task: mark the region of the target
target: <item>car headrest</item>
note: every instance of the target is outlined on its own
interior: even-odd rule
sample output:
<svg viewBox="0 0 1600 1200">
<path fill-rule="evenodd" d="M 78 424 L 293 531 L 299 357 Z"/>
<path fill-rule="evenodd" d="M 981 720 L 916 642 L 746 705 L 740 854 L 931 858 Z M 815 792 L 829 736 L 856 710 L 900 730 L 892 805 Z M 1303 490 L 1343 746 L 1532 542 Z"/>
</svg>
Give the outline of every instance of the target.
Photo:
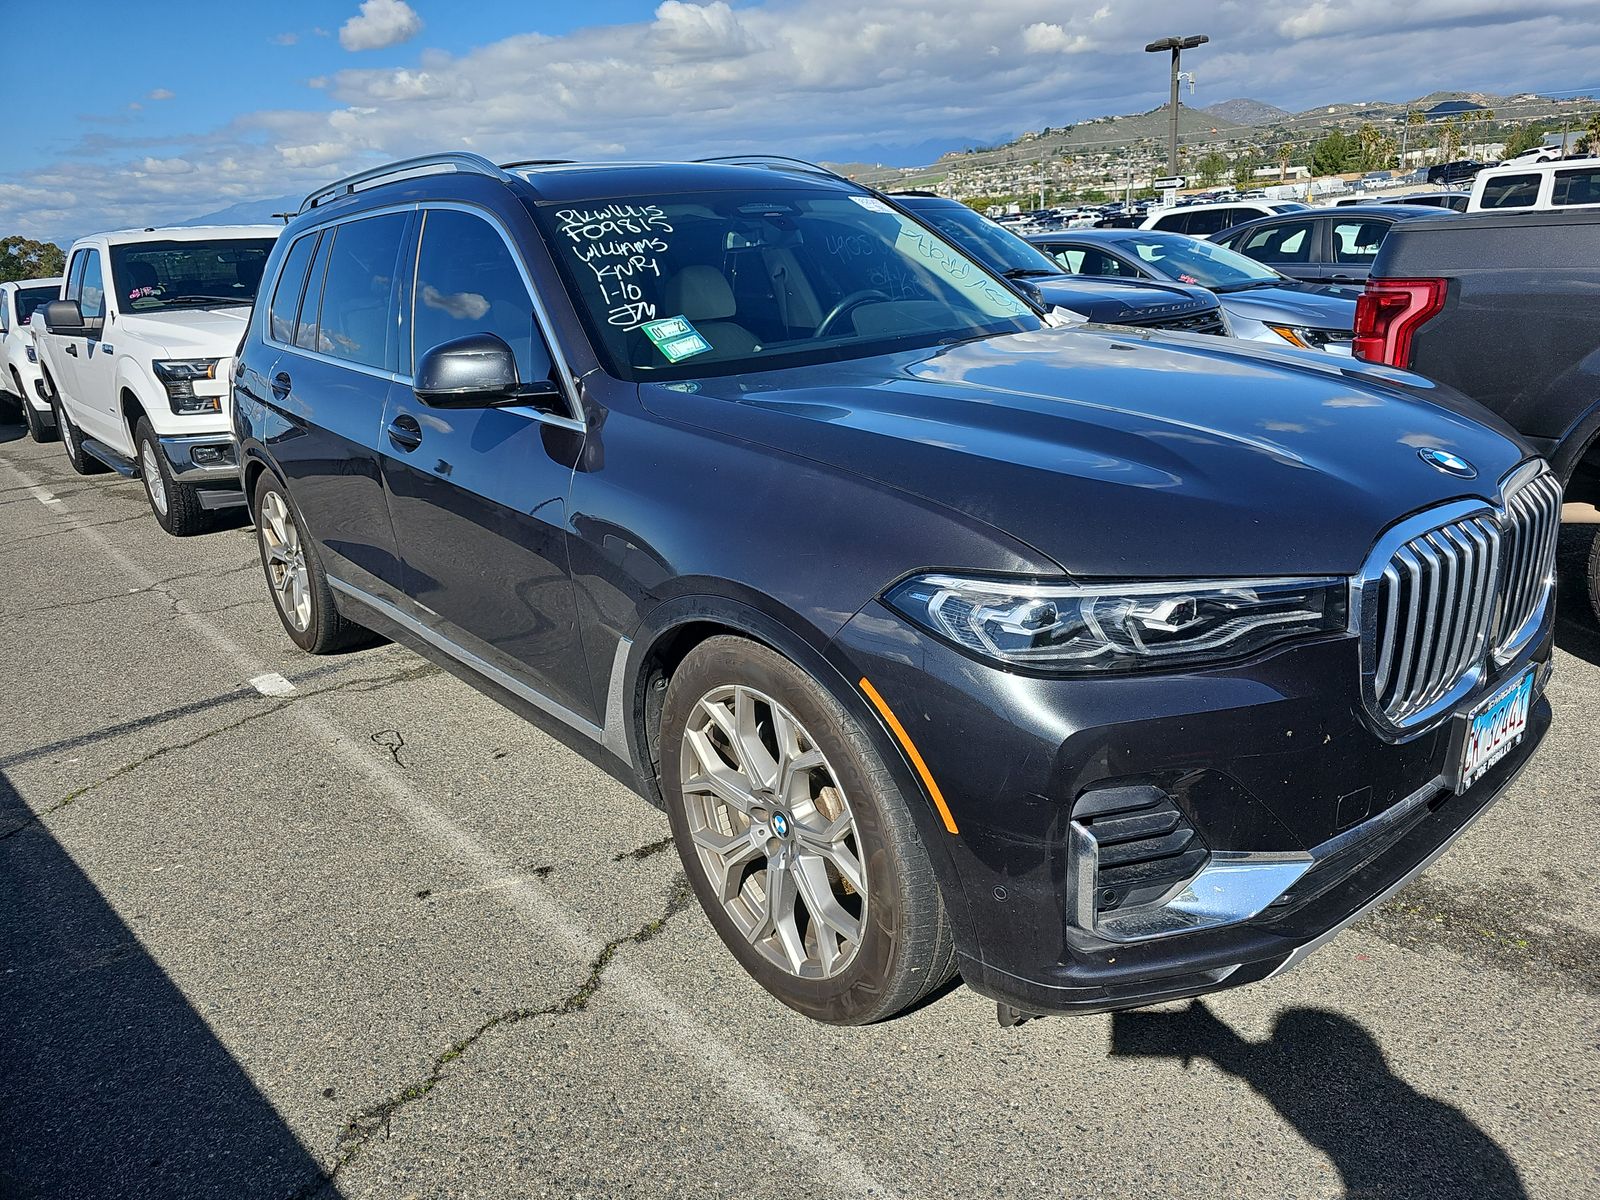
<svg viewBox="0 0 1600 1200">
<path fill-rule="evenodd" d="M 733 292 L 726 279 L 718 270 L 707 265 L 694 265 L 685 268 L 672 277 L 665 286 L 666 313 L 684 316 L 690 321 L 726 319 L 734 315 L 736 308 Z"/>
<path fill-rule="evenodd" d="M 159 280 L 155 267 L 148 261 L 134 259 L 127 264 L 128 285 L 132 288 L 156 287 Z"/>
</svg>

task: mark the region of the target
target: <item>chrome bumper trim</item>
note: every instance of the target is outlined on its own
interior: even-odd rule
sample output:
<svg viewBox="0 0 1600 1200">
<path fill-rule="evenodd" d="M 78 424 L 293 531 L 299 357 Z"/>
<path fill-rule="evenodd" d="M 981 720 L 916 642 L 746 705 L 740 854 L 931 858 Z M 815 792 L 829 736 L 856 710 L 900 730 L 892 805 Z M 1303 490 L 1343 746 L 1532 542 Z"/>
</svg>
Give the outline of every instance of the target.
<svg viewBox="0 0 1600 1200">
<path fill-rule="evenodd" d="M 167 460 L 168 469 L 174 478 L 186 483 L 198 483 L 212 481 L 226 481 L 237 484 L 239 471 L 237 443 L 230 433 L 160 436 L 157 440 Z M 225 452 L 218 463 L 199 464 L 193 460 L 192 451 L 198 447 L 215 447 Z"/>
</svg>

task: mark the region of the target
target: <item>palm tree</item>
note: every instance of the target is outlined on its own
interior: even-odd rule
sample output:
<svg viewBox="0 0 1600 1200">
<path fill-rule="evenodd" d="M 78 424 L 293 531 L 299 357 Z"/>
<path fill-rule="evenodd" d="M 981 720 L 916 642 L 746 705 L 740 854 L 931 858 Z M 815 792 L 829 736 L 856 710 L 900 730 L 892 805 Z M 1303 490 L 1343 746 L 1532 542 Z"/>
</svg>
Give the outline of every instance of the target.
<svg viewBox="0 0 1600 1200">
<path fill-rule="evenodd" d="M 1595 112 L 1583 128 L 1586 135 L 1584 141 L 1578 148 L 1578 152 L 1592 156 L 1600 156 L 1600 112 Z"/>
<path fill-rule="evenodd" d="M 1277 155 L 1280 172 L 1280 183 L 1285 180 L 1288 167 L 1296 151 L 1296 146 L 1290 142 L 1284 142 L 1279 146 Z"/>
</svg>

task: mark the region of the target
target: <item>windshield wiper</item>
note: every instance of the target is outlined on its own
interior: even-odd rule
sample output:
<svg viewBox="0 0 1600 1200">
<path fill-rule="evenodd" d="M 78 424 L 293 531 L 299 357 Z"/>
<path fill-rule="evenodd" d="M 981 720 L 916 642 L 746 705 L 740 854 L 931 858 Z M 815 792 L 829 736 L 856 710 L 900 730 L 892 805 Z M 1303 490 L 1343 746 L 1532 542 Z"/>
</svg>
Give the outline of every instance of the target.
<svg viewBox="0 0 1600 1200">
<path fill-rule="evenodd" d="M 1229 293 L 1265 287 L 1277 286 L 1283 281 L 1279 279 L 1261 279 L 1234 284 L 1220 285 L 1210 289 L 1215 292 L 1222 293 Z"/>
<path fill-rule="evenodd" d="M 166 302 L 165 307 L 184 307 L 207 306 L 219 304 L 232 305 L 248 305 L 253 302 L 249 299 L 235 296 L 185 295 Z"/>
<path fill-rule="evenodd" d="M 1052 276 L 1065 273 L 1056 270 L 1041 268 L 1013 268 L 1002 272 L 1003 277 L 1009 279 L 1015 279 L 1031 277 Z"/>
</svg>

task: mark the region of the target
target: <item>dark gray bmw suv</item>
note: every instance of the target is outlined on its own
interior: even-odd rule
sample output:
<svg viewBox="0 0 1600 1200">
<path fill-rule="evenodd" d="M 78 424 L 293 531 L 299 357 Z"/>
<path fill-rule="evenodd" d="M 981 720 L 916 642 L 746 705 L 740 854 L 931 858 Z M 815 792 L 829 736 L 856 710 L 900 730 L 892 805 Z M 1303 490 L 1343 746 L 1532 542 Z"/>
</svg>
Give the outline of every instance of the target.
<svg viewBox="0 0 1600 1200">
<path fill-rule="evenodd" d="M 771 159 L 678 164 L 493 164 L 471 155 L 440 155 L 354 176 L 309 197 L 276 246 L 234 373 L 234 419 L 266 577 L 288 636 L 319 653 L 373 630 L 409 643 L 598 761 L 666 810 L 688 877 L 713 926 L 752 976 L 785 1003 L 817 1019 L 852 1024 L 891 1016 L 961 972 L 1003 1015 L 1123 1008 L 1258 981 L 1285 969 L 1431 861 L 1503 790 L 1546 731 L 1556 487 L 1528 446 L 1469 402 L 1412 374 L 1202 336 L 1099 326 L 1066 328 L 906 211 L 818 167 Z"/>
</svg>

